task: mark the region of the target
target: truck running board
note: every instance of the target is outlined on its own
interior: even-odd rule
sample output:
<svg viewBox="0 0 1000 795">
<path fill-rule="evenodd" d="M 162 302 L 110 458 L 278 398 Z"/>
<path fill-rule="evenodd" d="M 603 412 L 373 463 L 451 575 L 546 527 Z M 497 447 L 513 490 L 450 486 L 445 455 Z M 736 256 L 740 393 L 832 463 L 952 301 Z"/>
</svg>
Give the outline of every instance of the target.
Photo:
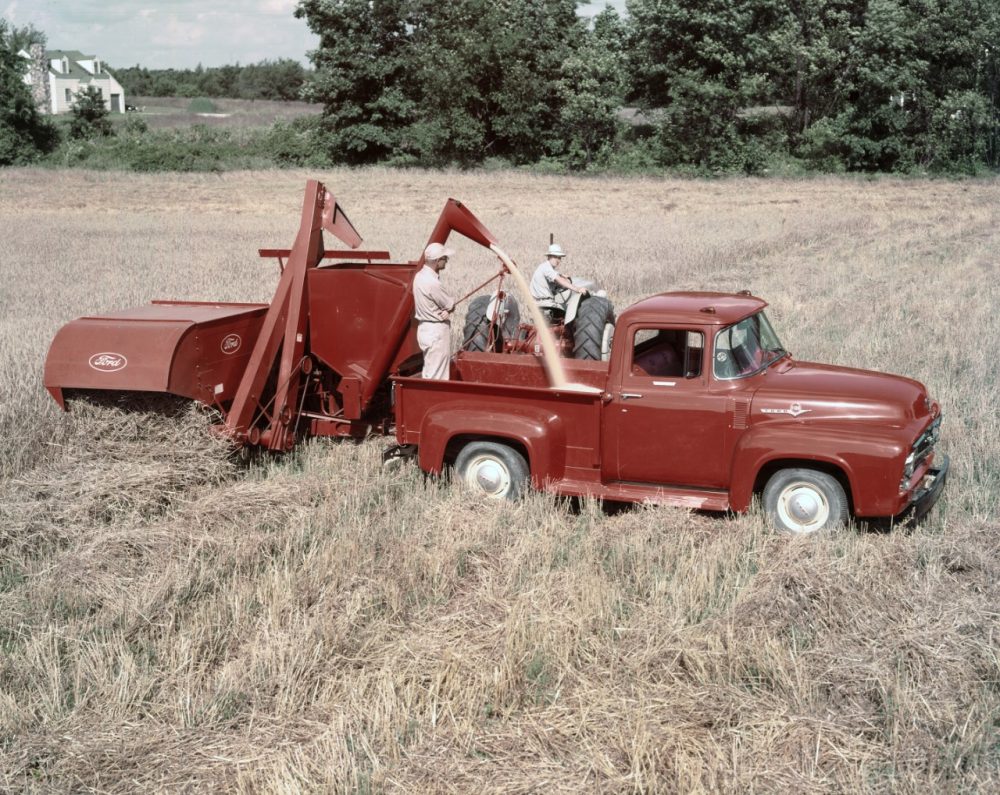
<svg viewBox="0 0 1000 795">
<path fill-rule="evenodd" d="M 583 497 L 588 496 L 607 500 L 627 502 L 640 502 L 686 508 L 694 510 L 725 511 L 730 510 L 729 493 L 725 490 L 713 490 L 674 486 L 664 486 L 627 482 L 596 483 L 579 481 L 563 480 L 548 484 L 545 490 L 559 495 Z"/>
</svg>

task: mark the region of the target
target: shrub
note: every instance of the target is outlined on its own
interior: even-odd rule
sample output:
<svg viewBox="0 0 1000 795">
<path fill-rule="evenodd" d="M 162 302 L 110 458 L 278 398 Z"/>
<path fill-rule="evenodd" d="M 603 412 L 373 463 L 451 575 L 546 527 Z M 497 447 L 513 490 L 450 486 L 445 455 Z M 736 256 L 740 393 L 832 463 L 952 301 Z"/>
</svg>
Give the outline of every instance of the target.
<svg viewBox="0 0 1000 795">
<path fill-rule="evenodd" d="M 73 139 L 88 139 L 98 136 L 106 137 L 113 134 L 112 124 L 109 118 L 109 113 L 101 93 L 95 86 L 89 86 L 85 89 L 77 92 L 71 112 L 70 134 Z"/>
<path fill-rule="evenodd" d="M 188 105 L 188 111 L 195 113 L 214 113 L 218 111 L 218 109 L 214 102 L 207 98 L 203 97 L 198 97 L 193 99 L 192 99 Z"/>
</svg>

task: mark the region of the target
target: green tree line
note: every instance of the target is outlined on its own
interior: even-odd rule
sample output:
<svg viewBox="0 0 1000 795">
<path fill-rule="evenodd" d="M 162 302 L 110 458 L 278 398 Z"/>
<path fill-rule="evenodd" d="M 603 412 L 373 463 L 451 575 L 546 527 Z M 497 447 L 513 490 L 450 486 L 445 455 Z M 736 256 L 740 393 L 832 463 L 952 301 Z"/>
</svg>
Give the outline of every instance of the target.
<svg viewBox="0 0 1000 795">
<path fill-rule="evenodd" d="M 298 99 L 304 83 L 308 80 L 308 72 L 298 61 L 291 59 L 265 60 L 249 65 L 228 65 L 207 68 L 200 65 L 193 69 L 149 69 L 138 65 L 124 68 L 110 68 L 128 96 L 165 97 L 202 97 L 289 101 Z"/>
<path fill-rule="evenodd" d="M 494 156 L 525 164 L 553 158 L 574 168 L 613 161 L 697 170 L 761 172 L 774 162 L 791 161 L 824 171 L 974 171 L 1000 166 L 1000 4 L 993 0 L 629 0 L 623 19 L 609 7 L 590 24 L 577 16 L 573 0 L 300 0 L 297 13 L 321 39 L 311 57 L 317 73 L 304 92 L 325 106 L 322 146 L 338 162 L 477 163 Z M 638 108 L 626 125 L 622 107 Z"/>
<path fill-rule="evenodd" d="M 623 17 L 609 7 L 590 21 L 579 16 L 577 0 L 301 0 L 295 11 L 320 38 L 309 71 L 293 60 L 187 70 L 120 69 L 115 72 L 129 95 L 306 99 L 324 105 L 322 116 L 276 127 L 266 136 L 256 136 L 254 157 L 267 156 L 277 165 L 363 164 L 528 166 L 542 169 L 672 171 L 693 174 L 825 171 L 977 173 L 1000 168 L 1000 4 L 995 0 L 628 0 Z M 0 163 L 21 162 L 55 144 L 51 126 L 30 109 L 30 99 L 17 78 L 16 44 L 41 35 L 33 29 L 0 27 Z M 151 143 L 134 124 L 132 145 L 145 145 L 143 163 L 156 165 Z"/>
</svg>

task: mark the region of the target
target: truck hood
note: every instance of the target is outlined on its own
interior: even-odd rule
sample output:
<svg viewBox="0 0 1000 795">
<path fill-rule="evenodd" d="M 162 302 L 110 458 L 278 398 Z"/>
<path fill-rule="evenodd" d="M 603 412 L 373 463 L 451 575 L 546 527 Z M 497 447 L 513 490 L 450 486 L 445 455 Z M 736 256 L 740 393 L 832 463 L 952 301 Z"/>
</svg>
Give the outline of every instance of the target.
<svg viewBox="0 0 1000 795">
<path fill-rule="evenodd" d="M 888 425 L 901 426 L 917 418 L 927 416 L 938 409 L 928 398 L 924 385 L 912 379 L 878 372 L 787 359 L 767 370 L 762 385 L 755 391 L 751 412 L 759 419 L 800 418 L 805 421 L 836 418 L 875 421 Z"/>
</svg>

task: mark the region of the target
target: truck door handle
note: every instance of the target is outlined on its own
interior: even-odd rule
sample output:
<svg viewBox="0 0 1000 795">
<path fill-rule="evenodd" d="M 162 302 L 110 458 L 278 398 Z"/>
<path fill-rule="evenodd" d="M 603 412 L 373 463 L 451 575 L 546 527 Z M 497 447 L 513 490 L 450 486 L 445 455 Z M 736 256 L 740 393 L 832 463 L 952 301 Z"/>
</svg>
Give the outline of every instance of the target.
<svg viewBox="0 0 1000 795">
<path fill-rule="evenodd" d="M 620 396 L 622 400 L 643 398 L 643 394 L 638 393 L 623 392 Z"/>
</svg>

